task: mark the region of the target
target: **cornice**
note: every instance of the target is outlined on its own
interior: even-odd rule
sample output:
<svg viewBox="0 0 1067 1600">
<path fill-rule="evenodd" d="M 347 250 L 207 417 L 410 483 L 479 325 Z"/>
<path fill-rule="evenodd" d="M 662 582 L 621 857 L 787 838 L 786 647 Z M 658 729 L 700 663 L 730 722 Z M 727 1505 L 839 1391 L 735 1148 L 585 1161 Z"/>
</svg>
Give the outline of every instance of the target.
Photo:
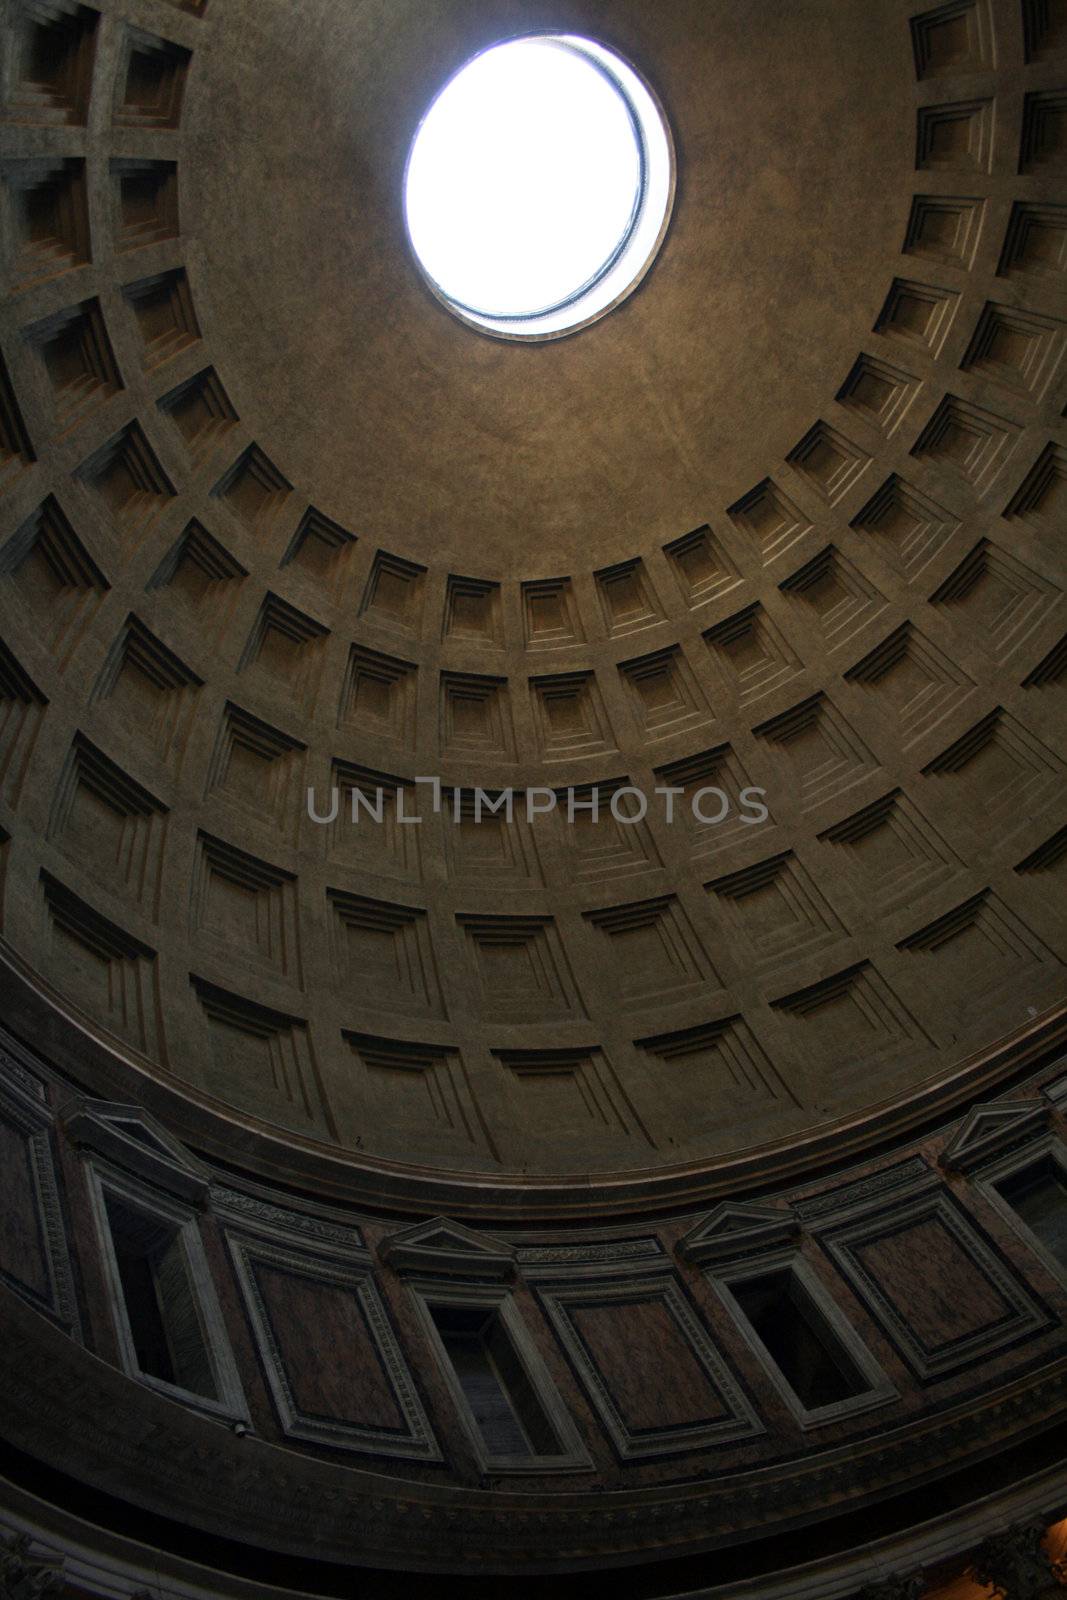
<svg viewBox="0 0 1067 1600">
<path fill-rule="evenodd" d="M 179 1141 L 208 1159 L 294 1189 L 396 1215 L 446 1215 L 459 1219 L 507 1220 L 517 1225 L 536 1221 L 601 1220 L 711 1207 L 720 1199 L 753 1196 L 841 1170 L 910 1136 L 934 1129 L 956 1113 L 1010 1085 L 1067 1044 L 1067 1004 L 1051 1009 L 988 1050 L 967 1057 L 935 1082 L 858 1115 L 827 1123 L 796 1136 L 696 1163 L 665 1169 L 554 1178 L 521 1174 L 463 1174 L 371 1158 L 273 1127 L 195 1091 L 78 1015 L 0 939 L 0 1009 L 11 1026 L 80 1089 L 113 1100 L 137 1100 Z"/>
<path fill-rule="evenodd" d="M 631 1561 L 715 1549 L 851 1510 L 985 1459 L 1050 1427 L 1067 1413 L 1067 1357 L 921 1420 L 805 1457 L 709 1480 L 615 1492 L 557 1493 L 496 1488 L 492 1492 L 404 1479 L 289 1452 L 177 1406 L 98 1360 L 4 1290 L 0 1295 L 0 1387 L 6 1398 L 3 1431 L 10 1444 L 50 1466 L 141 1507 L 202 1530 L 297 1556 L 313 1547 L 323 1560 L 441 1571 L 457 1546 L 466 1554 L 455 1570 L 529 1571 Z"/>
</svg>

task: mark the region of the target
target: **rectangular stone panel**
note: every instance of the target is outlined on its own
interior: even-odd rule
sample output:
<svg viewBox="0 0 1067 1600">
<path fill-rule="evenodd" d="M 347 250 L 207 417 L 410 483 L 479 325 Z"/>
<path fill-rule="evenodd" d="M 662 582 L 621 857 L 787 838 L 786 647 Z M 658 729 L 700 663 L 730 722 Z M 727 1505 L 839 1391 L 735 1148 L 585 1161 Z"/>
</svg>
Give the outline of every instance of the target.
<svg viewBox="0 0 1067 1600">
<path fill-rule="evenodd" d="M 825 1249 L 920 1380 L 926 1382 L 949 1376 L 1044 1330 L 1051 1320 L 1048 1310 L 1030 1295 L 1003 1258 L 943 1191 L 927 1192 L 897 1206 L 828 1230 L 821 1239 Z"/>
<path fill-rule="evenodd" d="M 715 1346 L 706 1327 L 675 1278 L 662 1273 L 543 1286 L 539 1292 L 543 1306 L 618 1455 L 624 1460 L 659 1458 L 754 1436 L 763 1430 L 738 1381 Z"/>
</svg>

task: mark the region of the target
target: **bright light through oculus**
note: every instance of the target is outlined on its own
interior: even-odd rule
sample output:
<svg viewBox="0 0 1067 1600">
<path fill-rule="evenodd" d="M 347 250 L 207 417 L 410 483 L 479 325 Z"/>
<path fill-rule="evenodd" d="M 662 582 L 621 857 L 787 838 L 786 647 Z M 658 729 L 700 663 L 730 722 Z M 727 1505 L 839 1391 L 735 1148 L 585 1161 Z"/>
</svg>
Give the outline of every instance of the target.
<svg viewBox="0 0 1067 1600">
<path fill-rule="evenodd" d="M 658 106 L 633 69 L 599 44 L 569 36 L 534 35 L 506 41 L 473 58 L 447 83 L 418 127 L 409 158 L 404 196 L 407 226 L 416 257 L 434 288 L 459 316 L 490 331 L 520 338 L 548 338 L 602 314 L 640 280 L 663 236 L 673 190 L 671 142 Z"/>
</svg>

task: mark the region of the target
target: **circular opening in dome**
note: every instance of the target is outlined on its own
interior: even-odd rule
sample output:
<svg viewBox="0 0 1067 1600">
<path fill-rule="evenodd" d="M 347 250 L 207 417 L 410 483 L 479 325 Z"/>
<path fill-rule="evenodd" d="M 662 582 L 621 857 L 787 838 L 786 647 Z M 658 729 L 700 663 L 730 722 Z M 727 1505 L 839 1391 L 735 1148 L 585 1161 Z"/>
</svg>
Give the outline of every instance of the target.
<svg viewBox="0 0 1067 1600">
<path fill-rule="evenodd" d="M 637 286 L 662 243 L 674 195 L 673 149 L 665 118 L 651 92 L 631 66 L 601 44 L 573 35 L 535 34 L 500 42 L 471 59 L 445 85 L 419 124 L 408 159 L 404 197 L 407 228 L 415 257 L 434 291 L 463 320 L 498 336 L 528 340 L 554 337 L 597 319 Z"/>
</svg>

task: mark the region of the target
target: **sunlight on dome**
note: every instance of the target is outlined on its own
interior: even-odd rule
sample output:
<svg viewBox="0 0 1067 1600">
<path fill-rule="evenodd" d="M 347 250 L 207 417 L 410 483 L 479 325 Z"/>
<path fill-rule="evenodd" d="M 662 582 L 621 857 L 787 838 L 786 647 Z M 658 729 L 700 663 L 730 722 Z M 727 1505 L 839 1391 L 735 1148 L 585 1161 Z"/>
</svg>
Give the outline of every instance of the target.
<svg viewBox="0 0 1067 1600">
<path fill-rule="evenodd" d="M 635 73 L 610 52 L 586 40 L 540 35 L 504 41 L 472 59 L 448 82 L 423 119 L 411 148 L 405 184 L 406 221 L 416 257 L 434 288 L 459 315 L 489 330 L 517 337 L 544 337 L 589 320 L 615 302 L 641 276 L 661 238 L 671 193 L 670 144 L 658 107 Z"/>
</svg>

